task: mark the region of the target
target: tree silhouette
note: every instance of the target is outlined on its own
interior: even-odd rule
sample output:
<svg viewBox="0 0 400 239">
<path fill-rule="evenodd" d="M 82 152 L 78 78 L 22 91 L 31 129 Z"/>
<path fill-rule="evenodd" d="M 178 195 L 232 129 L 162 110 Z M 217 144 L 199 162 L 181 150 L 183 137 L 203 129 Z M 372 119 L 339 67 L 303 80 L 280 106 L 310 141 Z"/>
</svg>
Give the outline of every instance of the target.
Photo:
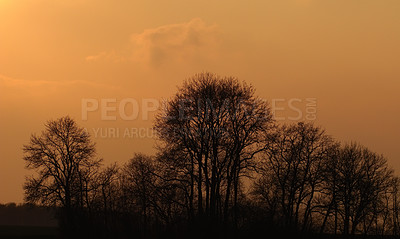
<svg viewBox="0 0 400 239">
<path fill-rule="evenodd" d="M 177 93 L 165 106 L 163 110 L 156 119 L 155 126 L 162 144 L 162 151 L 176 152 L 180 151 L 177 158 L 169 158 L 173 161 L 185 161 L 181 163 L 170 163 L 174 166 L 181 166 L 180 170 L 185 170 L 189 178 L 184 181 L 188 183 L 189 215 L 197 215 L 198 218 L 207 217 L 212 224 L 223 221 L 227 222 L 230 217 L 236 225 L 238 193 L 240 189 L 240 179 L 253 164 L 253 156 L 259 151 L 258 144 L 262 134 L 269 126 L 272 121 L 268 105 L 254 96 L 254 89 L 232 77 L 222 77 L 209 73 L 196 74 L 187 80 Z M 197 205 L 195 210 L 195 200 Z"/>
<path fill-rule="evenodd" d="M 149 220 L 152 216 L 153 211 L 152 210 L 154 203 L 154 185 L 156 181 L 154 173 L 155 169 L 154 163 L 151 157 L 141 154 L 135 154 L 135 156 L 124 166 L 122 170 L 123 184 L 124 191 L 128 199 L 127 203 L 131 206 L 129 207 L 140 215 L 141 227 L 147 229 Z"/>
<path fill-rule="evenodd" d="M 56 120 L 48 121 L 45 125 L 45 129 L 40 136 L 32 135 L 29 144 L 23 146 L 24 158 L 27 168 L 36 171 L 36 175 L 28 178 L 24 186 L 25 194 L 25 201 L 32 203 L 37 203 L 52 206 L 59 206 L 65 209 L 67 223 L 70 224 L 74 221 L 72 213 L 75 208 L 79 208 L 83 203 L 84 198 L 82 192 L 86 191 L 83 184 L 84 178 L 88 179 L 89 172 L 100 166 L 101 160 L 95 159 L 95 145 L 91 142 L 90 137 L 83 128 L 79 128 L 74 120 L 67 116 Z"/>
<path fill-rule="evenodd" d="M 95 147 L 86 131 L 68 116 L 46 122 L 44 131 L 39 135 L 32 135 L 28 144 L 23 147 L 25 163 L 28 169 L 35 171 L 34 175 L 27 178 L 24 186 L 26 203 L 48 206 L 59 211 L 62 233 L 68 236 L 84 236 L 92 238 L 177 238 L 214 236 L 244 238 L 250 235 L 293 233 L 313 238 L 317 234 L 332 234 L 400 235 L 400 181 L 389 167 L 386 158 L 357 143 L 341 145 L 320 127 L 308 122 L 281 124 L 274 122 L 268 104 L 256 97 L 254 88 L 232 77 L 223 77 L 210 73 L 201 73 L 189 78 L 158 114 L 154 126 L 158 136 L 157 153 L 153 156 L 138 154 L 121 166 L 115 163 L 102 168 L 101 161 L 96 158 Z M 332 238 L 342 238 L 342 235 L 336 235 Z"/>
<path fill-rule="evenodd" d="M 266 202 L 272 213 L 271 216 L 281 221 L 283 227 L 294 230 L 300 230 L 305 231 L 310 225 L 312 208 L 317 194 L 321 189 L 323 168 L 324 164 L 329 158 L 331 148 L 334 144 L 333 139 L 329 136 L 319 127 L 314 126 L 313 124 L 300 122 L 296 124 L 279 126 L 275 131 L 266 135 L 266 142 L 264 154 L 261 163 L 261 178 L 255 183 L 254 188 L 255 192 Z"/>
<path fill-rule="evenodd" d="M 331 205 L 326 213 L 326 217 L 332 212 L 334 212 L 335 230 L 338 222 L 342 222 L 342 226 L 343 234 L 347 235 L 356 233 L 359 225 L 363 222 L 367 224 L 371 224 L 371 217 L 374 221 L 377 216 L 377 210 L 382 204 L 384 199 L 385 193 L 390 188 L 392 180 L 392 170 L 388 168 L 386 159 L 381 155 L 376 154 L 365 147 L 355 143 L 351 143 L 341 147 L 335 157 L 331 158 L 327 163 L 325 182 L 328 186 L 325 191 Z"/>
</svg>

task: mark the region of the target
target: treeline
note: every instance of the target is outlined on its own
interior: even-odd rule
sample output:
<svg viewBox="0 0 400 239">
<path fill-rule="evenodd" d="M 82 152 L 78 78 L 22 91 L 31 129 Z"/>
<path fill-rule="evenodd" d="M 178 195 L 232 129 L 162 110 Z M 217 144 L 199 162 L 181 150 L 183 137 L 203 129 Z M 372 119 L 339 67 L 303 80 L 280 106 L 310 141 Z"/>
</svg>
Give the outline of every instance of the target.
<svg viewBox="0 0 400 239">
<path fill-rule="evenodd" d="M 59 218 L 65 235 L 83 234 L 97 237 L 124 238 L 133 235 L 144 238 L 178 238 L 214 236 L 226 237 L 259 234 L 287 233 L 300 235 L 399 235 L 399 196 L 400 182 L 388 166 L 385 158 L 356 143 L 342 144 L 336 141 L 321 128 L 310 123 L 277 124 L 273 119 L 268 103 L 254 96 L 254 88 L 232 77 L 222 77 L 209 73 L 202 73 L 189 78 L 178 91 L 176 95 L 166 103 L 156 118 L 154 127 L 158 134 L 158 153 L 154 156 L 137 154 L 125 164 L 119 166 L 115 164 L 104 168 L 95 153 L 95 146 L 91 141 L 90 136 L 69 117 L 47 122 L 41 135 L 32 135 L 30 143 L 24 146 L 25 160 L 28 168 L 36 171 L 36 175 L 28 178 L 24 186 L 26 202 L 60 207 Z"/>
<path fill-rule="evenodd" d="M 57 220 L 55 216 L 55 209 L 43 206 L 38 206 L 30 204 L 22 204 L 9 203 L 5 204 L 0 204 L 0 226 L 25 226 L 48 227 L 57 227 Z"/>
</svg>

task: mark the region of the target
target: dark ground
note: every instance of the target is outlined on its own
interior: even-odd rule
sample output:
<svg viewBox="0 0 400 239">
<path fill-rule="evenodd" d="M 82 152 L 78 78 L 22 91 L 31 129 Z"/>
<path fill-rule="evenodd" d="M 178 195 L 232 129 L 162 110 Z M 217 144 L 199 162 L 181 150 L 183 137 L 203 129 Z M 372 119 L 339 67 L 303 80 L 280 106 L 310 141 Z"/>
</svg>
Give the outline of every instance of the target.
<svg viewBox="0 0 400 239">
<path fill-rule="evenodd" d="M 30 238 L 35 239 L 49 239 L 58 238 L 58 228 L 56 227 L 48 227 L 26 226 L 0 226 L 0 238 L 3 239 L 17 239 L 22 238 L 26 239 Z"/>
<path fill-rule="evenodd" d="M 48 227 L 26 226 L 0 226 L 0 239 L 54 239 L 62 238 L 57 227 Z M 284 233 L 280 235 L 263 233 L 253 233 L 246 234 L 248 233 L 241 233 L 234 235 L 229 235 L 229 238 L 276 238 L 280 239 L 289 238 L 307 238 L 330 239 L 343 239 L 347 238 L 340 235 L 309 235 L 297 236 L 293 235 L 289 236 Z M 357 235 L 353 237 L 347 237 L 354 239 L 391 239 L 400 238 L 400 237 L 388 236 L 369 236 Z M 215 238 L 211 235 L 203 235 L 200 237 L 207 239 Z M 192 238 L 197 238 L 196 236 Z"/>
</svg>

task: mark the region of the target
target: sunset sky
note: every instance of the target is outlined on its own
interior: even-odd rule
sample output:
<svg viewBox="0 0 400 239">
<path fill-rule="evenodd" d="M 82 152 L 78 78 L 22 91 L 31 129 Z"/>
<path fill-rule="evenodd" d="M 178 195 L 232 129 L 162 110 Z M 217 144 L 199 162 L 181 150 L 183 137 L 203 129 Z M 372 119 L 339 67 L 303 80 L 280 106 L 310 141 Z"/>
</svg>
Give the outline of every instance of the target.
<svg viewBox="0 0 400 239">
<path fill-rule="evenodd" d="M 132 0 L 0 0 L 0 203 L 24 201 L 22 185 L 26 176 L 32 173 L 24 169 L 22 146 L 28 142 L 31 134 L 42 132 L 45 121 L 69 115 L 92 134 L 97 146 L 98 156 L 104 159 L 105 165 L 115 161 L 123 165 L 136 151 L 153 155 L 155 142 L 150 133 L 157 103 L 172 96 L 186 78 L 198 72 L 209 71 L 224 76 L 234 76 L 253 85 L 258 96 L 276 104 L 279 116 L 291 121 L 288 117 L 296 117 L 301 111 L 303 120 L 307 115 L 307 99 L 316 98 L 316 124 L 324 127 L 328 133 L 343 142 L 356 141 L 387 157 L 390 164 L 400 173 L 400 0 L 260 0 L 245 1 L 223 0 L 171 0 L 167 1 L 155 0 L 138 1 Z M 125 120 L 119 106 L 131 98 L 139 104 L 138 117 L 132 120 Z M 99 110 L 87 113 L 87 120 L 83 120 L 82 103 L 88 100 L 99 104 Z M 101 102 L 117 109 L 105 113 L 109 117 L 115 116 L 116 120 L 104 120 Z M 125 129 L 141 132 L 124 138 Z M 106 134 L 112 129 L 120 131 L 116 138 Z M 124 114 L 132 115 L 127 103 Z"/>
</svg>

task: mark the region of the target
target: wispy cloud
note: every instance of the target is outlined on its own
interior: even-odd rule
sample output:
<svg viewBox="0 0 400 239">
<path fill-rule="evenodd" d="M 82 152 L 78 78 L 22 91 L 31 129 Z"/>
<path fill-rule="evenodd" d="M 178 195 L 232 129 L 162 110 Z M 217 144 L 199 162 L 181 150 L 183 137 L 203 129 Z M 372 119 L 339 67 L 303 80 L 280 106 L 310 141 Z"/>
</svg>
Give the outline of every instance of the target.
<svg viewBox="0 0 400 239">
<path fill-rule="evenodd" d="M 122 62 L 127 61 L 127 58 L 120 55 L 114 51 L 104 51 L 94 55 L 88 56 L 86 57 L 86 61 L 93 61 L 104 60 L 108 60 L 114 62 Z"/>
<path fill-rule="evenodd" d="M 214 54 L 220 43 L 220 33 L 216 24 L 208 25 L 200 18 L 195 18 L 188 22 L 177 24 L 172 24 L 144 30 L 141 34 L 132 34 L 129 45 L 129 52 L 116 53 L 115 51 L 105 51 L 98 54 L 86 57 L 87 61 L 107 60 L 116 62 L 123 61 L 130 61 L 138 63 L 142 63 L 154 67 L 158 67 L 167 62 L 183 62 L 200 60 L 209 58 Z"/>
<path fill-rule="evenodd" d="M 18 79 L 6 76 L 0 74 L 0 90 L 2 93 L 0 97 L 5 98 L 13 96 L 16 97 L 21 97 L 38 96 L 43 97 L 47 95 L 52 95 L 57 96 L 80 92 L 102 92 L 106 90 L 118 90 L 120 87 L 105 84 L 79 80 L 63 81 L 30 80 L 24 79 Z"/>
<path fill-rule="evenodd" d="M 93 87 L 107 87 L 107 88 L 111 87 L 115 88 L 115 86 L 112 86 L 104 84 L 87 81 L 78 80 L 64 81 L 54 81 L 38 80 L 34 80 L 18 79 L 10 77 L 3 75 L 0 74 L 0 85 L 4 86 L 13 87 L 63 87 L 68 86 L 83 85 Z"/>
</svg>

